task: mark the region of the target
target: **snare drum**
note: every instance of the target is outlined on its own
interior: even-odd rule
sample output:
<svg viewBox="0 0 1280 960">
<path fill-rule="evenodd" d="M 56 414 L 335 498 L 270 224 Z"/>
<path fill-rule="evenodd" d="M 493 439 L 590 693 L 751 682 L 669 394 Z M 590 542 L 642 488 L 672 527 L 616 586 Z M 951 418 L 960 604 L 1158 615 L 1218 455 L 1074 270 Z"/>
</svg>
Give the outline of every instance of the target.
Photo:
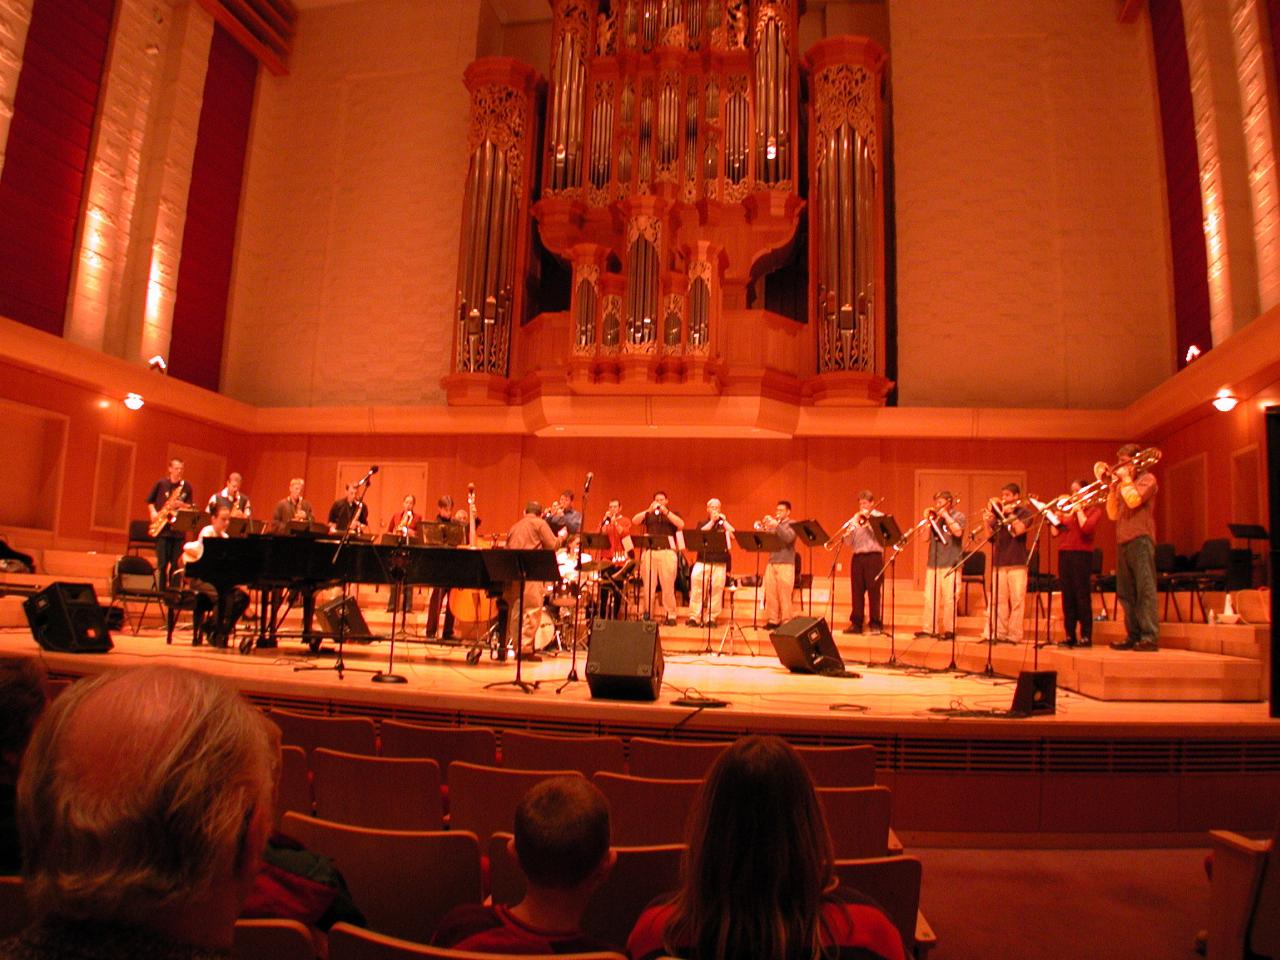
<svg viewBox="0 0 1280 960">
<path fill-rule="evenodd" d="M 562 580 L 551 587 L 549 594 L 551 604 L 556 607 L 572 607 L 577 603 L 580 589 L 578 583 L 570 583 Z"/>
</svg>

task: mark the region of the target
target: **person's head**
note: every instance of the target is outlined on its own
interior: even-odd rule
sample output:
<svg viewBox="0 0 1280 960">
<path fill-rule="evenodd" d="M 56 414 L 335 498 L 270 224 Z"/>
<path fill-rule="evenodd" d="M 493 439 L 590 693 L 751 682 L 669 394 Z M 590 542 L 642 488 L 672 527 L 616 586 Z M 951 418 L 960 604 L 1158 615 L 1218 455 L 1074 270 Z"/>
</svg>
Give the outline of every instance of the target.
<svg viewBox="0 0 1280 960">
<path fill-rule="evenodd" d="M 543 513 L 543 509 L 541 503 L 536 500 L 531 500 L 526 503 L 524 510 L 525 515 L 530 515 L 541 516 Z"/>
<path fill-rule="evenodd" d="M 271 825 L 279 757 L 279 731 L 227 685 L 207 675 L 164 666 L 117 669 L 73 685 L 49 707 L 30 740 L 19 781 L 17 807 L 29 898 L 35 918 L 94 919 L 141 925 L 180 942 L 229 948 L 236 915 L 251 885 Z"/>
<path fill-rule="evenodd" d="M 565 489 L 559 496 L 558 501 L 562 510 L 568 510 L 572 508 L 574 498 L 574 494 L 571 490 Z"/>
<path fill-rule="evenodd" d="M 789 517 L 793 506 L 789 500 L 781 499 L 776 502 L 774 517 L 780 521 Z"/>
<path fill-rule="evenodd" d="M 935 509 L 950 509 L 954 504 L 954 499 L 952 491 L 943 489 L 936 492 L 933 497 Z"/>
<path fill-rule="evenodd" d="M 620 501 L 616 498 L 609 500 L 607 507 L 607 513 L 612 516 L 621 513 Z"/>
<path fill-rule="evenodd" d="M 1069 489 L 1072 494 L 1077 492 L 1087 485 L 1087 481 L 1077 479 L 1072 481 L 1071 481 Z"/>
<path fill-rule="evenodd" d="M 834 884 L 832 843 L 808 770 L 794 749 L 776 736 L 749 736 L 735 742 L 713 764 L 689 818 L 687 866 L 667 934 L 669 950 L 690 946 L 696 955 L 706 957 L 794 957 L 810 955 L 817 945 L 823 894 Z"/>
<path fill-rule="evenodd" d="M 182 479 L 185 467 L 184 461 L 180 458 L 170 458 L 167 466 L 168 478 L 172 483 L 176 483 Z"/>
<path fill-rule="evenodd" d="M 1000 495 L 1000 500 L 1002 504 L 1009 504 L 1017 501 L 1020 497 L 1020 486 L 1016 483 L 1011 482 L 1006 484 L 1001 488 Z"/>
<path fill-rule="evenodd" d="M 713 497 L 708 500 L 706 505 L 707 511 L 709 517 L 716 517 L 722 513 L 722 504 L 719 499 Z"/>
<path fill-rule="evenodd" d="M 302 495 L 305 483 L 304 478 L 296 477 L 290 480 L 289 485 L 289 495 L 291 499 L 299 499 Z"/>
<path fill-rule="evenodd" d="M 408 494 L 402 499 L 402 511 L 412 511 L 416 505 L 416 499 L 414 495 Z"/>
<path fill-rule="evenodd" d="M 604 880 L 616 857 L 610 847 L 610 816 L 606 799 L 597 787 L 582 777 L 558 777 L 538 783 L 526 793 L 516 808 L 512 849 L 531 887 L 569 892 L 580 891 L 587 895 Z"/>
<path fill-rule="evenodd" d="M 1137 443 L 1128 443 L 1118 449 L 1116 455 L 1118 460 L 1125 460 L 1133 457 L 1140 452 L 1142 448 Z"/>
<path fill-rule="evenodd" d="M 29 657 L 0 657 L 0 783 L 11 784 L 16 782 L 19 766 L 34 727 L 49 699 L 47 675 L 40 660 Z"/>
<path fill-rule="evenodd" d="M 345 487 L 345 499 L 350 503 L 354 503 L 357 495 L 358 488 L 356 484 L 348 483 Z"/>
<path fill-rule="evenodd" d="M 240 490 L 242 483 L 242 476 L 239 472 L 234 472 L 229 475 L 226 486 L 227 491 L 231 496 L 235 496 Z"/>
<path fill-rule="evenodd" d="M 219 535 L 227 530 L 231 516 L 231 508 L 224 504 L 216 507 L 210 518 L 210 524 Z"/>
<path fill-rule="evenodd" d="M 453 515 L 453 510 L 454 502 L 451 496 L 446 494 L 441 496 L 437 502 L 438 514 L 440 517 L 447 518 Z"/>
<path fill-rule="evenodd" d="M 869 510 L 873 507 L 875 500 L 873 492 L 867 488 L 858 493 L 859 510 Z"/>
<path fill-rule="evenodd" d="M 659 490 L 654 493 L 652 500 L 655 505 L 663 507 L 667 506 L 668 502 L 668 496 L 665 490 Z"/>
<path fill-rule="evenodd" d="M 454 522 L 465 524 L 469 524 L 470 520 L 468 512 L 462 509 L 459 509 L 454 513 L 452 518 Z"/>
</svg>

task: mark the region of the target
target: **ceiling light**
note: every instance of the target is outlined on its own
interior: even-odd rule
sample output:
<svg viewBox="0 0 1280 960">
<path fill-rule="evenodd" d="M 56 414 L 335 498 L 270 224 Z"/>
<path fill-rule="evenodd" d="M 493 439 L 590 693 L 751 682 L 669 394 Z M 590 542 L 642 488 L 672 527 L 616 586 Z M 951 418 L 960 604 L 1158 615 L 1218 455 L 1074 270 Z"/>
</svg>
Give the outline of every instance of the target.
<svg viewBox="0 0 1280 960">
<path fill-rule="evenodd" d="M 124 405 L 132 411 L 136 411 L 142 408 L 144 404 L 144 399 L 140 394 L 133 392 L 129 392 L 125 397 L 123 401 Z"/>
<path fill-rule="evenodd" d="M 1212 402 L 1213 406 L 1220 412 L 1229 412 L 1235 408 L 1239 402 L 1237 398 L 1225 388 L 1220 390 Z"/>
</svg>

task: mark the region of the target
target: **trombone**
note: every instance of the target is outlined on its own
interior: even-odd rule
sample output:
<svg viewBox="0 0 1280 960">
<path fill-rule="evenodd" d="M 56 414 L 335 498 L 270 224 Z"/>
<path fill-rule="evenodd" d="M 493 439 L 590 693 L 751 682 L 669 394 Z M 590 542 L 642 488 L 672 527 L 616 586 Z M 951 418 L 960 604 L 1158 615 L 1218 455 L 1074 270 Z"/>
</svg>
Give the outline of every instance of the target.
<svg viewBox="0 0 1280 960">
<path fill-rule="evenodd" d="M 850 535 L 855 529 L 865 526 L 869 523 L 872 516 L 877 515 L 877 508 L 883 503 L 886 498 L 882 497 L 873 503 L 871 507 L 865 510 L 860 510 L 847 519 L 836 532 L 824 543 L 824 549 L 833 550 L 845 537 Z"/>
<path fill-rule="evenodd" d="M 1093 469 L 1095 480 L 1074 493 L 1065 494 L 1054 501 L 1053 508 L 1059 512 L 1072 513 L 1083 507 L 1095 506 L 1105 502 L 1112 489 L 1120 481 L 1117 472 L 1122 466 L 1129 466 L 1135 474 L 1148 470 L 1162 458 L 1162 451 L 1155 447 L 1148 447 L 1127 458 L 1123 458 L 1110 466 L 1101 460 L 1095 463 Z"/>
</svg>

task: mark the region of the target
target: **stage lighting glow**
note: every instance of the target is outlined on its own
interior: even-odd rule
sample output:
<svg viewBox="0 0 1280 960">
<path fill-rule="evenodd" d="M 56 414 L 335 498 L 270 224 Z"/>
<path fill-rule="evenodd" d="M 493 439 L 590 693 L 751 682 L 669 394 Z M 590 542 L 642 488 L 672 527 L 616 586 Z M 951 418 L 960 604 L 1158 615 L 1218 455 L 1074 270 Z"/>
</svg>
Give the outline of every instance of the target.
<svg viewBox="0 0 1280 960">
<path fill-rule="evenodd" d="M 158 354 L 151 357 L 148 361 L 148 365 L 150 369 L 161 373 L 167 373 L 167 362 L 163 356 Z"/>
<path fill-rule="evenodd" d="M 133 392 L 129 392 L 125 397 L 123 401 L 124 405 L 129 409 L 133 411 L 140 410 L 144 404 L 144 399 L 140 394 Z"/>
<path fill-rule="evenodd" d="M 1213 406 L 1220 412 L 1229 412 L 1235 408 L 1239 402 L 1237 398 L 1224 388 L 1220 390 L 1212 402 Z"/>
<path fill-rule="evenodd" d="M 1185 363 L 1190 363 L 1198 358 L 1202 355 L 1202 352 L 1196 344 L 1193 344 L 1188 347 L 1185 357 Z"/>
</svg>

